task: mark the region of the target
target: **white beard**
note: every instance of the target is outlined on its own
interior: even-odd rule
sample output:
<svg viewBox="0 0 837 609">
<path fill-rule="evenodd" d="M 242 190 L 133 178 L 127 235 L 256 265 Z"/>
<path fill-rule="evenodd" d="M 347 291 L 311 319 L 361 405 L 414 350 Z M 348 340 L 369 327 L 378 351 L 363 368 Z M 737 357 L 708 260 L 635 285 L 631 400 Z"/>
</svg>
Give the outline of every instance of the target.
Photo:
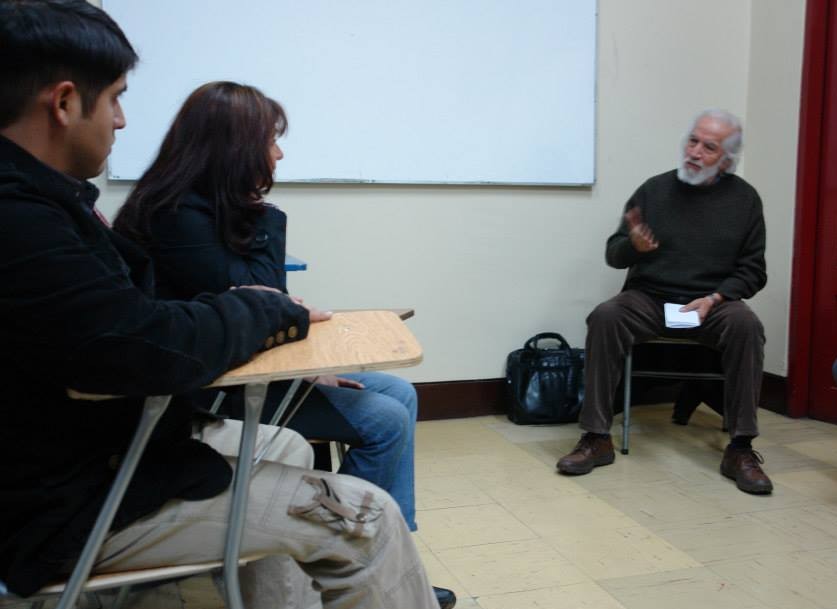
<svg viewBox="0 0 837 609">
<path fill-rule="evenodd" d="M 696 186 L 705 184 L 713 181 L 718 174 L 720 169 L 720 162 L 710 166 L 703 166 L 697 171 L 690 169 L 686 164 L 686 159 L 684 159 L 677 171 L 677 178 L 688 184 Z"/>
</svg>

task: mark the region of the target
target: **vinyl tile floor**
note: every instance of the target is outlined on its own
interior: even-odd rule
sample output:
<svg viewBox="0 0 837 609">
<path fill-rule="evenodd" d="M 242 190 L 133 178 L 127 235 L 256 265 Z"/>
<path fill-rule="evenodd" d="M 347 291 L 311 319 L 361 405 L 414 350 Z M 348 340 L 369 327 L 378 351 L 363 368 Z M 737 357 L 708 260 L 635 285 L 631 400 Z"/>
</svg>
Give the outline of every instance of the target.
<svg viewBox="0 0 837 609">
<path fill-rule="evenodd" d="M 746 496 L 718 472 L 726 440 L 719 417 L 702 405 L 685 428 L 670 423 L 671 404 L 635 407 L 630 456 L 617 455 L 616 463 L 580 477 L 566 477 L 555 473 L 556 459 L 572 449 L 580 434 L 576 425 L 517 427 L 501 416 L 422 422 L 417 425 L 417 499 L 419 531 L 414 538 L 433 584 L 456 590 L 459 609 L 837 609 L 837 426 L 811 420 L 786 418 L 764 410 L 760 414 L 761 437 L 754 442 L 776 487 L 772 496 Z M 208 577 L 197 577 L 135 595 L 128 609 L 215 609 L 223 606 Z M 613 430 L 615 439 L 621 430 L 618 417 Z"/>
</svg>

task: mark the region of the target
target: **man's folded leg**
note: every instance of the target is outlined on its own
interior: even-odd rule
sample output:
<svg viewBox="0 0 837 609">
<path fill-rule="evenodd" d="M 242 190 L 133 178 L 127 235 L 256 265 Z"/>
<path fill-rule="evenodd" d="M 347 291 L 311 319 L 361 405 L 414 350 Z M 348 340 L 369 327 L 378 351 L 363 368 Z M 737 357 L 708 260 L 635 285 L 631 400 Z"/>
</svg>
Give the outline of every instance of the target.
<svg viewBox="0 0 837 609">
<path fill-rule="evenodd" d="M 290 555 L 310 577 L 321 594 L 324 609 L 341 609 L 350 607 L 416 609 L 436 609 L 438 605 L 398 506 L 384 491 L 360 479 L 270 462 L 259 467 L 252 480 L 241 554 Z M 96 572 L 128 570 L 147 567 L 217 560 L 223 556 L 231 490 L 203 502 L 171 501 L 158 512 L 112 535 L 103 548 Z M 288 579 L 281 569 L 282 561 L 271 557 L 252 563 L 241 570 L 242 591 L 247 606 L 256 609 L 275 609 L 281 606 L 287 592 Z"/>
</svg>

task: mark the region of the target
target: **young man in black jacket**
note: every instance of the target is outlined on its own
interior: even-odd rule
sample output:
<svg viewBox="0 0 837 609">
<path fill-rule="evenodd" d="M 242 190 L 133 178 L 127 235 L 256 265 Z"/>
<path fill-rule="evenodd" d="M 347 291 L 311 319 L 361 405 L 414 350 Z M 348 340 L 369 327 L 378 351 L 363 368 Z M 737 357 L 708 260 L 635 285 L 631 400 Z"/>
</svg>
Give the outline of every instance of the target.
<svg viewBox="0 0 837 609">
<path fill-rule="evenodd" d="M 152 268 L 143 253 L 104 226 L 93 209 L 98 190 L 85 180 L 101 172 L 117 131 L 126 125 L 118 99 L 137 57 L 121 30 L 105 13 L 82 0 L 0 0 L 0 388 L 0 590 L 26 597 L 71 567 L 85 540 L 135 428 L 144 395 L 183 394 L 205 385 L 228 369 L 249 359 L 278 333 L 305 339 L 310 324 L 328 316 L 299 306 L 277 291 L 254 286 L 186 302 L 153 300 Z M 244 553 L 291 554 L 321 587 L 324 607 L 376 607 L 431 608 L 438 607 L 398 508 L 382 490 L 358 480 L 270 462 L 254 477 L 243 547 Z M 118 513 L 95 570 L 104 571 L 220 559 L 223 549 L 228 503 L 235 424 L 225 422 L 208 429 L 209 445 L 191 438 L 191 405 L 176 398 L 159 424 Z M 241 579 L 248 607 L 276 607 L 278 556 L 254 562 Z M 315 502 L 324 481 L 347 506 L 332 518 L 289 515 Z M 71 401 L 66 390 L 128 396 L 104 402 Z M 297 453 L 296 463 L 310 463 L 310 450 L 291 433 L 287 447 Z M 369 505 L 368 523 L 343 522 L 352 505 Z"/>
</svg>

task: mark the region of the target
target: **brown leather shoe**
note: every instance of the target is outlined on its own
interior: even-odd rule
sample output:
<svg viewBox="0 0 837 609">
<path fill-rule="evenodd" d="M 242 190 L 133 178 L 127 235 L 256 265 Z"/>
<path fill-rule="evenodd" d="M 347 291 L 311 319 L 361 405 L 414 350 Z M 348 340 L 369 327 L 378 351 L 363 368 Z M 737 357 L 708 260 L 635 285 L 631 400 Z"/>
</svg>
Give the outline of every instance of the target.
<svg viewBox="0 0 837 609">
<path fill-rule="evenodd" d="M 738 488 L 745 492 L 755 494 L 770 494 L 773 489 L 772 483 L 759 464 L 765 463 L 761 454 L 751 448 L 735 448 L 731 444 L 726 447 L 720 469 L 723 475 L 734 480 Z"/>
<path fill-rule="evenodd" d="M 589 473 L 595 467 L 613 463 L 615 458 L 613 444 L 610 436 L 603 437 L 589 433 L 585 433 L 578 442 L 573 451 L 559 460 L 556 466 L 561 473 L 579 475 Z"/>
</svg>

